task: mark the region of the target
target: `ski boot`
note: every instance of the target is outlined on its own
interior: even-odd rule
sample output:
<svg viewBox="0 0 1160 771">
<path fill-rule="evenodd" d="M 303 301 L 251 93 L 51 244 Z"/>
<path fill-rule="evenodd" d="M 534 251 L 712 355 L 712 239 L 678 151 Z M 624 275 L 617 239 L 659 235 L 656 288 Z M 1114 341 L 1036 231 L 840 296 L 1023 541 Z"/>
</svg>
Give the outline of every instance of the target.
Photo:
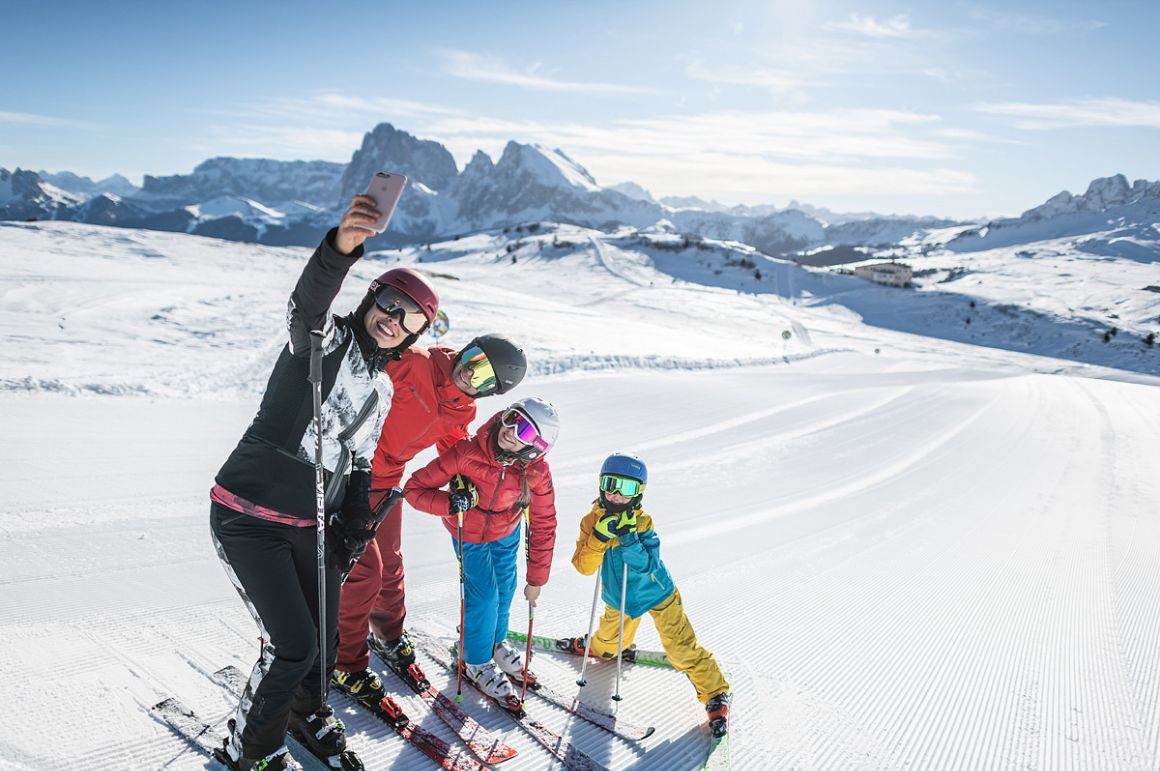
<svg viewBox="0 0 1160 771">
<path fill-rule="evenodd" d="M 586 636 L 569 638 L 560 638 L 555 641 L 555 646 L 559 651 L 573 654 L 583 656 L 586 648 Z M 634 644 L 628 648 L 623 650 L 621 656 L 622 661 L 629 663 L 635 662 L 636 645 Z M 616 655 L 610 654 L 604 654 L 600 658 L 607 660 L 614 660 Z M 589 655 L 594 655 L 591 650 L 589 650 Z"/>
<path fill-rule="evenodd" d="M 333 709 L 328 705 L 324 705 L 314 713 L 305 715 L 291 711 L 289 722 L 289 732 L 300 742 L 303 747 L 332 768 L 344 771 L 364 771 L 364 766 L 356 754 L 346 748 L 345 727 L 341 720 L 335 718 Z"/>
<path fill-rule="evenodd" d="M 413 690 L 420 693 L 430 688 L 430 681 L 416 661 L 413 645 L 404 631 L 404 635 L 396 640 L 382 641 L 373 634 L 368 635 L 368 647 L 374 652 L 397 674 L 404 679 Z"/>
<path fill-rule="evenodd" d="M 386 693 L 382 682 L 378 675 L 372 669 L 368 668 L 358 672 L 345 672 L 341 670 L 335 670 L 332 676 L 332 684 L 339 689 L 364 705 L 375 709 Z"/>
<path fill-rule="evenodd" d="M 468 678 L 482 691 L 493 699 L 503 708 L 521 717 L 525 715 L 523 705 L 513 686 L 511 681 L 500 669 L 493 660 L 481 665 L 473 665 L 464 663 L 464 675 Z"/>
<path fill-rule="evenodd" d="M 386 662 L 391 668 L 401 672 L 406 671 L 408 667 L 416 661 L 414 649 L 408 635 L 404 632 L 398 639 L 382 640 L 373 634 L 368 635 L 368 646 Z"/>
<path fill-rule="evenodd" d="M 525 672 L 523 657 L 523 652 L 518 649 L 509 641 L 505 639 L 493 647 L 493 660 L 502 672 L 522 683 L 526 680 L 528 687 L 534 689 L 538 687 L 537 678 L 535 674 L 529 671 Z"/>
<path fill-rule="evenodd" d="M 725 736 L 728 730 L 728 717 L 731 698 L 730 692 L 726 691 L 713 696 L 705 705 L 712 735 L 717 738 Z"/>
<path fill-rule="evenodd" d="M 302 767 L 289 753 L 285 745 L 262 758 L 253 758 L 235 757 L 233 753 L 241 751 L 232 747 L 231 738 L 226 738 L 221 748 L 215 748 L 212 753 L 213 757 L 233 771 L 302 771 Z M 227 725 L 232 738 L 236 724 L 235 720 L 230 719 Z"/>
</svg>

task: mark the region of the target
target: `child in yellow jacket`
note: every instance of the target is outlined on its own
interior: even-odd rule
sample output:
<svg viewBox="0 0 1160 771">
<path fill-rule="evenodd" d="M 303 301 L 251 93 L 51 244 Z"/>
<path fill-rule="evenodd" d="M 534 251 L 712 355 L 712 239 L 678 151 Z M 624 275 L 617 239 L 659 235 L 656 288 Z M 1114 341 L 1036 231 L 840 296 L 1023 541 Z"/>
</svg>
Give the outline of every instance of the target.
<svg viewBox="0 0 1160 771">
<path fill-rule="evenodd" d="M 659 538 L 653 528 L 652 518 L 640 506 L 647 479 L 647 467 L 636 455 L 618 453 L 608 457 L 601 468 L 599 497 L 582 521 L 572 563 L 581 574 L 590 575 L 601 569 L 605 610 L 590 646 L 591 654 L 606 658 L 616 658 L 621 619 L 622 578 L 627 576 L 624 598 L 624 638 L 620 650 L 629 649 L 644 613 L 651 614 L 670 664 L 689 677 L 708 713 L 714 734 L 724 734 L 730 698 L 729 685 L 711 653 L 699 644 L 684 610 L 680 594 L 659 555 Z M 584 654 L 585 637 L 571 639 L 572 651 Z"/>
</svg>

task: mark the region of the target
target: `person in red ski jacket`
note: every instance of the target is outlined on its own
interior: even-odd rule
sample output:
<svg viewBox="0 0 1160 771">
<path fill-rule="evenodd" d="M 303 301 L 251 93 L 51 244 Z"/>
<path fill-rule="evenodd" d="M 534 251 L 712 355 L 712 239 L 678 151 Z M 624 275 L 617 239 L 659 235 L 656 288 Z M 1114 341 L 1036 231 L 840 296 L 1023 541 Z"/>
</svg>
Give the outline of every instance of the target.
<svg viewBox="0 0 1160 771">
<path fill-rule="evenodd" d="M 524 351 L 500 334 L 478 336 L 459 352 L 447 347 L 411 348 L 385 368 L 393 386 L 392 407 L 381 433 L 373 459 L 371 501 L 377 509 L 403 477 L 406 463 L 434 444 L 441 453 L 468 435 L 468 427 L 476 414 L 475 399 L 506 393 L 518 385 L 527 370 Z M 401 548 L 402 502 L 398 501 L 391 508 L 342 588 L 339 621 L 339 643 L 334 684 L 351 695 L 376 705 L 384 693 L 380 677 L 369 666 L 368 623 L 371 643 L 392 667 L 403 674 L 415 660 L 412 647 L 403 630 L 405 615 L 404 576 Z"/>
<path fill-rule="evenodd" d="M 523 595 L 534 605 L 549 577 L 556 532 L 556 513 L 551 472 L 545 457 L 559 434 L 559 416 L 552 404 L 533 396 L 519 401 L 489 419 L 474 436 L 463 440 L 414 473 L 405 486 L 406 501 L 418 510 L 441 516 L 462 561 L 465 597 L 461 627 L 461 652 L 466 674 L 485 692 L 512 709 L 519 709 L 519 699 L 505 673 L 519 675 L 523 669 L 522 654 L 506 640 L 510 607 L 516 586 L 521 520 L 527 513 L 528 539 L 527 583 Z M 462 512 L 462 537 L 459 521 Z"/>
</svg>

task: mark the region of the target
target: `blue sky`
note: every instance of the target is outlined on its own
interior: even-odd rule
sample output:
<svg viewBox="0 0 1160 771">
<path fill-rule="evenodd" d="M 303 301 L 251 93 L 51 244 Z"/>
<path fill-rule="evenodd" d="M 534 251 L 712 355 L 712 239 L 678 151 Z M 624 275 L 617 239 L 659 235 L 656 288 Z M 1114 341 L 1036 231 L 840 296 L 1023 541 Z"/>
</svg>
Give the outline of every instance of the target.
<svg viewBox="0 0 1160 771">
<path fill-rule="evenodd" d="M 462 167 L 478 148 L 496 158 L 508 139 L 560 147 L 605 185 L 632 179 L 657 195 L 697 195 L 730 203 L 785 205 L 793 199 L 843 211 L 907 212 L 962 217 L 1019 213 L 1063 189 L 1081 193 L 1095 176 L 1160 179 L 1160 68 L 1154 37 L 1160 18 L 1159 3 L 754 2 L 416 3 L 375 2 L 89 3 L 0 0 L 0 165 L 94 176 L 188 173 L 198 162 L 217 155 L 348 161 L 366 132 L 381 121 L 448 146 Z"/>
</svg>

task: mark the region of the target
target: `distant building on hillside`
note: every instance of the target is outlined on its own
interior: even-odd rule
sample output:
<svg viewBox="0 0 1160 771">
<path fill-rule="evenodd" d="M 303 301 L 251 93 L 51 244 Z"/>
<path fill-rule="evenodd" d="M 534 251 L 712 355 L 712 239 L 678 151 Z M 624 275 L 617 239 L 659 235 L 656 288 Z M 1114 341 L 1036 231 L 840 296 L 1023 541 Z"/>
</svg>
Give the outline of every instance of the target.
<svg viewBox="0 0 1160 771">
<path fill-rule="evenodd" d="M 909 286 L 913 276 L 912 268 L 904 263 L 890 262 L 855 266 L 854 275 L 860 278 L 884 285 L 902 287 Z"/>
</svg>

